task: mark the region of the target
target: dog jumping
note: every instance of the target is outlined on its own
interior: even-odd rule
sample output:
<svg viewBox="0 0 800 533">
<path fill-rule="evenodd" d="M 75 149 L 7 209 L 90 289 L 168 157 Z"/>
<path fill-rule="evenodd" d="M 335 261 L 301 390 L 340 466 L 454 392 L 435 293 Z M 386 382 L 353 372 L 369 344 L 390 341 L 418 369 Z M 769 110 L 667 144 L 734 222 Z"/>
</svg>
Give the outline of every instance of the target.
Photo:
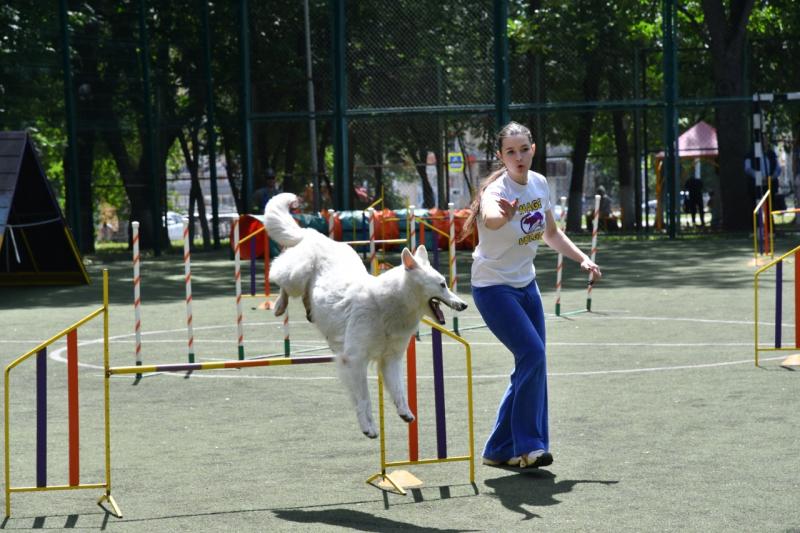
<svg viewBox="0 0 800 533">
<path fill-rule="evenodd" d="M 289 211 L 299 201 L 293 193 L 283 193 L 271 198 L 265 208 L 265 225 L 270 237 L 285 248 L 270 266 L 270 277 L 281 289 L 275 305 L 275 316 L 285 313 L 289 297 L 301 297 L 306 311 L 306 318 L 320 330 L 334 354 L 338 372 L 351 397 L 362 432 L 369 438 L 378 437 L 378 430 L 373 419 L 367 379 L 368 364 L 376 362 L 400 418 L 409 423 L 415 420 L 408 406 L 403 379 L 403 354 L 423 315 L 427 315 L 441 324 L 446 323 L 439 304 L 443 304 L 457 311 L 464 310 L 468 305 L 449 289 L 444 277 L 430 265 L 425 247 L 420 245 L 413 254 L 405 247 L 401 254 L 402 263 L 377 277 L 370 274 L 353 248 L 348 244 L 335 241 L 313 229 L 299 227 Z"/>
</svg>

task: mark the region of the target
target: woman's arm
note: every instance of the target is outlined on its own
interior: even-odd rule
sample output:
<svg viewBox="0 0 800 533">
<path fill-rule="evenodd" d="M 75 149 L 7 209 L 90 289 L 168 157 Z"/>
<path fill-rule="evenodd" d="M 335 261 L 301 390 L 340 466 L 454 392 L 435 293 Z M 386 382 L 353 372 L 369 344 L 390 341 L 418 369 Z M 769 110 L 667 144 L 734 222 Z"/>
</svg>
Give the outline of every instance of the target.
<svg viewBox="0 0 800 533">
<path fill-rule="evenodd" d="M 496 202 L 488 201 L 484 204 L 482 204 L 481 213 L 484 225 L 491 230 L 496 230 L 500 228 L 513 218 L 518 207 L 519 199 L 515 199 L 514 202 L 510 202 L 504 198 L 499 198 Z"/>
<path fill-rule="evenodd" d="M 546 225 L 543 239 L 548 246 L 563 255 L 579 263 L 582 269 L 591 272 L 594 280 L 600 279 L 602 274 L 597 264 L 596 264 L 571 241 L 571 240 L 557 225 L 551 210 L 545 211 L 546 221 Z"/>
</svg>

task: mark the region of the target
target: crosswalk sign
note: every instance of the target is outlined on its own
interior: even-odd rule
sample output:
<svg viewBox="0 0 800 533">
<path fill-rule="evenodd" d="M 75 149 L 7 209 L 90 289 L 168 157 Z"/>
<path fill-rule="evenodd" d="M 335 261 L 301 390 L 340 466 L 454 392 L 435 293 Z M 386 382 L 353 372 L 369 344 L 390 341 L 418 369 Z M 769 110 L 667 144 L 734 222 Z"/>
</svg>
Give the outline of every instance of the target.
<svg viewBox="0 0 800 533">
<path fill-rule="evenodd" d="M 463 155 L 461 152 L 448 152 L 448 164 L 449 172 L 460 172 L 464 170 L 464 166 Z"/>
</svg>

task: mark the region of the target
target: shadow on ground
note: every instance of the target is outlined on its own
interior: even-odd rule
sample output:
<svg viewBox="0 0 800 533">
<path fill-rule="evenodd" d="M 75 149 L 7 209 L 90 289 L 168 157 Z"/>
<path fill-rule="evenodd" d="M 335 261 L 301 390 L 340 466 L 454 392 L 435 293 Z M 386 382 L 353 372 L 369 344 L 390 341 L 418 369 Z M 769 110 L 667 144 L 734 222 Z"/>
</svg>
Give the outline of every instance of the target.
<svg viewBox="0 0 800 533">
<path fill-rule="evenodd" d="M 523 516 L 523 520 L 541 517 L 528 509 L 555 505 L 561 502 L 554 496 L 571 492 L 577 484 L 594 484 L 613 485 L 619 481 L 587 480 L 557 480 L 557 475 L 545 470 L 529 470 L 521 471 L 517 468 L 502 468 L 514 473 L 502 477 L 487 479 L 483 483 L 495 491 L 486 493 L 491 497 L 497 498 L 505 508 Z"/>
</svg>

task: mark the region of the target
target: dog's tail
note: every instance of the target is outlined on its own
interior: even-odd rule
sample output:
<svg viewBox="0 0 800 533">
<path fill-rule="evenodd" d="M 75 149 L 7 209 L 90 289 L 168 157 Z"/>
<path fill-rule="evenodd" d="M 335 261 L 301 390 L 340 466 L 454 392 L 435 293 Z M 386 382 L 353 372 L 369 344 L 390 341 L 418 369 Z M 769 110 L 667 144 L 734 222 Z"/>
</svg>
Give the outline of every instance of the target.
<svg viewBox="0 0 800 533">
<path fill-rule="evenodd" d="M 298 200 L 297 196 L 291 193 L 281 193 L 271 198 L 265 208 L 265 226 L 269 236 L 283 246 L 293 246 L 297 244 L 302 240 L 304 233 L 302 229 L 296 222 L 290 213 L 290 209 Z"/>
</svg>

